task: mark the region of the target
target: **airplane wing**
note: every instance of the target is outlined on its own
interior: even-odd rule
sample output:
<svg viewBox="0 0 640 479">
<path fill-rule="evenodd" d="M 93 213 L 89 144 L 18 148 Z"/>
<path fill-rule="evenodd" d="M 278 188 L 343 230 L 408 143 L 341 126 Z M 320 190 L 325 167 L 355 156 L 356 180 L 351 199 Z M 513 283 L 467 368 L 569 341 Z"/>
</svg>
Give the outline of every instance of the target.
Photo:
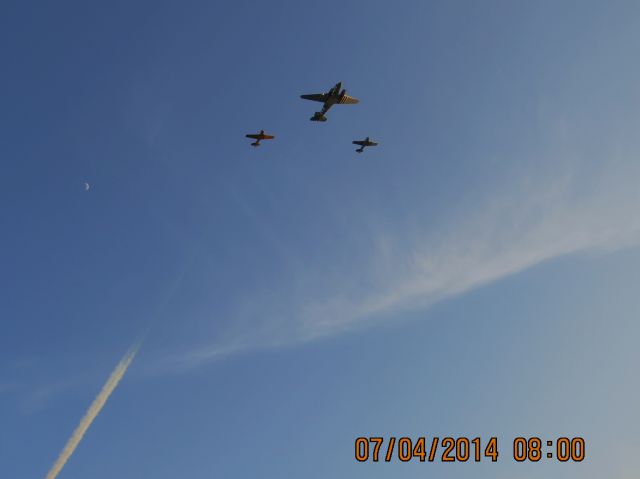
<svg viewBox="0 0 640 479">
<path fill-rule="evenodd" d="M 260 134 L 247 134 L 245 135 L 247 138 L 256 139 L 260 139 L 262 138 Z"/>
<path fill-rule="evenodd" d="M 359 100 L 355 98 L 345 94 L 340 100 L 339 103 L 342 104 L 355 104 L 359 103 Z"/>
<path fill-rule="evenodd" d="M 352 143 L 360 146 L 365 146 L 367 143 L 364 141 L 352 141 Z"/>
<path fill-rule="evenodd" d="M 327 94 L 322 93 L 324 94 L 309 94 L 301 95 L 302 100 L 303 99 L 320 102 L 325 102 L 327 97 Z"/>
<path fill-rule="evenodd" d="M 266 140 L 274 139 L 276 137 L 272 135 L 263 134 L 265 135 L 262 135 L 261 139 Z"/>
</svg>

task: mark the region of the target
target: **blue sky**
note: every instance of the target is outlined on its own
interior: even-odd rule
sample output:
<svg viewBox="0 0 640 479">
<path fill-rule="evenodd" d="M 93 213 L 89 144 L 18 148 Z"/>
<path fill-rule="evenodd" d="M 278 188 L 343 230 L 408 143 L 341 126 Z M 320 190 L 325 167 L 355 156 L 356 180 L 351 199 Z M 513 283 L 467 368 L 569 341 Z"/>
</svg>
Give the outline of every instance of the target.
<svg viewBox="0 0 640 479">
<path fill-rule="evenodd" d="M 640 167 L 639 6 L 633 2 L 376 2 L 227 2 L 144 2 L 7 4 L 0 18 L 3 102 L 0 117 L 0 247 L 0 465 L 2 477 L 44 477 L 94 397 L 126 350 L 144 335 L 139 355 L 63 471 L 60 478 L 303 477 L 492 477 L 636 477 L 640 388 L 636 375 L 640 273 Z M 501 457 L 497 464 L 358 464 L 353 457 L 354 438 L 367 435 L 499 437 Z M 585 436 L 588 460 L 580 464 L 518 464 L 510 456 L 514 436 Z M 324 91 L 339 80 L 361 103 L 334 107 L 323 124 L 308 121 L 317 106 L 298 95 Z M 277 138 L 253 150 L 243 134 L 263 128 Z M 350 140 L 368 135 L 381 144 L 356 156 Z"/>
</svg>

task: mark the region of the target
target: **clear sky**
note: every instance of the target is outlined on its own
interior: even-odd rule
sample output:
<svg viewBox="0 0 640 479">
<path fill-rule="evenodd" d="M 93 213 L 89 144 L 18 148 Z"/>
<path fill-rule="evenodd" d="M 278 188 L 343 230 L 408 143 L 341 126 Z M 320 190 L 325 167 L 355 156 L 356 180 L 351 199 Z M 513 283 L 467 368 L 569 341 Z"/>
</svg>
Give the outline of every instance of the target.
<svg viewBox="0 0 640 479">
<path fill-rule="evenodd" d="M 144 336 L 138 355 L 59 478 L 379 478 L 638 478 L 640 291 L 640 5 L 634 1 L 505 1 L 231 2 L 4 2 L 0 19 L 0 160 L 0 478 L 43 478 L 127 348 Z M 500 456 L 497 463 L 357 463 L 353 457 L 356 436 L 498 436 Z M 585 437 L 588 457 L 583 463 L 517 463 L 511 458 L 512 439 L 518 436 Z M 299 99 L 299 94 L 324 92 L 339 80 L 361 103 L 331 108 L 326 124 L 308 121 L 320 105 Z M 254 150 L 243 135 L 263 129 L 277 137 Z M 350 141 L 367 135 L 381 143 L 357 156 Z"/>
</svg>

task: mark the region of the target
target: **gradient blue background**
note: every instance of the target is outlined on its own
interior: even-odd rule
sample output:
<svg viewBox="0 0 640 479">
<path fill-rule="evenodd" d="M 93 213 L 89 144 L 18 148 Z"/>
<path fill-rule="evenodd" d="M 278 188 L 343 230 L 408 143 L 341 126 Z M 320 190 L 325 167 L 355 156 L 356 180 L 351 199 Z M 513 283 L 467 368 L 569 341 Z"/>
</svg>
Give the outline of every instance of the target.
<svg viewBox="0 0 640 479">
<path fill-rule="evenodd" d="M 0 16 L 1 102 L 0 119 L 0 478 L 43 477 L 120 357 L 142 335 L 145 339 L 138 357 L 59 478 L 363 477 L 630 478 L 638 476 L 640 263 L 638 201 L 640 134 L 640 6 L 635 2 L 420 2 L 140 2 L 5 2 Z M 500 457 L 496 464 L 355 463 L 353 439 L 367 435 L 499 437 Z M 584 436 L 588 458 L 582 463 L 518 464 L 511 457 L 511 442 L 515 436 Z M 324 125 L 307 121 L 319 105 L 299 99 L 299 94 L 325 91 L 339 80 L 361 104 L 333 107 Z M 243 134 L 263 128 L 277 139 L 251 149 Z M 369 135 L 381 144 L 356 156 L 350 140 Z"/>
</svg>

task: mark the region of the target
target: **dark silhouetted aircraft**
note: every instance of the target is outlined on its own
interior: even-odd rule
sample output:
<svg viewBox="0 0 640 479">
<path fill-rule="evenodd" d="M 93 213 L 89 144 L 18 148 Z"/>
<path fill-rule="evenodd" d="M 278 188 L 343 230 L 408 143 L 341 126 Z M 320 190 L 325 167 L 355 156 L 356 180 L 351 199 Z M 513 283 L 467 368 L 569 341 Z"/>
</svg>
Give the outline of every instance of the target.
<svg viewBox="0 0 640 479">
<path fill-rule="evenodd" d="M 276 138 L 272 135 L 269 135 L 265 134 L 264 130 L 259 130 L 261 131 L 257 134 L 246 134 L 247 139 L 248 138 L 255 139 L 256 141 L 250 144 L 255 147 L 260 146 L 260 141 L 263 140 L 268 140 Z"/>
<path fill-rule="evenodd" d="M 365 137 L 367 138 L 363 140 L 356 140 L 352 141 L 353 144 L 358 145 L 361 147 L 357 149 L 355 151 L 359 153 L 363 152 L 365 147 L 377 146 L 378 144 L 377 142 L 371 141 L 369 137 Z"/>
<path fill-rule="evenodd" d="M 355 98 L 348 96 L 345 89 L 340 90 L 343 83 L 339 82 L 326 93 L 301 95 L 301 98 L 308 100 L 316 101 L 324 103 L 322 110 L 314 113 L 313 117 L 310 118 L 311 121 L 328 121 L 324 114 L 335 104 L 356 104 L 360 101 Z"/>
</svg>

